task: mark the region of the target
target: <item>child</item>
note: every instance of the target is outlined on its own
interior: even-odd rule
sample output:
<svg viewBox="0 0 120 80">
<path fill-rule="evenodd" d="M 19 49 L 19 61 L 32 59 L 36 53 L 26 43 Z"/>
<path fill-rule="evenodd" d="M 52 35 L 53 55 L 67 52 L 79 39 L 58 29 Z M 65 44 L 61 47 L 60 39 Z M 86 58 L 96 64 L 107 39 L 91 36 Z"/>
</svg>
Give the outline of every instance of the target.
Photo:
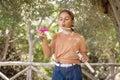
<svg viewBox="0 0 120 80">
<path fill-rule="evenodd" d="M 42 40 L 42 46 L 44 54 L 46 57 L 50 57 L 53 53 L 54 54 L 56 59 L 55 62 L 56 60 L 55 66 L 53 71 L 52 80 L 82 80 L 82 76 L 81 67 L 79 64 L 82 62 L 88 61 L 88 57 L 87 54 L 85 41 L 83 36 L 75 32 L 73 28 L 74 22 L 74 15 L 71 11 L 67 10 L 63 10 L 59 13 L 58 22 L 59 26 L 61 30 L 61 31 L 55 34 L 52 39 L 50 43 L 50 45 L 48 45 L 47 38 L 45 34 L 44 33 L 44 32 L 39 31 L 38 34 L 41 38 Z M 77 53 L 76 52 L 78 51 L 83 55 L 82 58 L 78 57 Z"/>
</svg>

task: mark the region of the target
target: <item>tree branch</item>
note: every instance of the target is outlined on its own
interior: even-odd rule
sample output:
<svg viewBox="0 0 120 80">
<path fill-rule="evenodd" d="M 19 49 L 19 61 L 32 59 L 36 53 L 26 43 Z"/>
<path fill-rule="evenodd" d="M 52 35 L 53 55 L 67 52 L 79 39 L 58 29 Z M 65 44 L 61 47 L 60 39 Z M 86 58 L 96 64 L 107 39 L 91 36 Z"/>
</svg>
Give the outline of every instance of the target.
<svg viewBox="0 0 120 80">
<path fill-rule="evenodd" d="M 5 48 L 4 49 L 2 61 L 4 61 L 6 58 L 9 45 L 10 36 L 10 32 L 7 34 L 6 35 Z"/>
<path fill-rule="evenodd" d="M 83 69 L 82 68 L 82 73 L 92 80 L 97 80 L 94 76 Z"/>
<path fill-rule="evenodd" d="M 112 78 L 117 74 L 120 73 L 120 70 L 118 70 L 114 73 L 113 73 L 106 78 L 105 80 L 108 80 Z"/>
</svg>

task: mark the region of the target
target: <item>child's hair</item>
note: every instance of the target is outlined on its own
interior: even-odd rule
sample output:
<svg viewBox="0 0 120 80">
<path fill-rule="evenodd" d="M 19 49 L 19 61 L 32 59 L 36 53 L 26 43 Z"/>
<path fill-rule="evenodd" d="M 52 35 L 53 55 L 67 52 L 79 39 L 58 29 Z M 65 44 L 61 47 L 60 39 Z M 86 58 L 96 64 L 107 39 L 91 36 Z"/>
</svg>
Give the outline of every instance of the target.
<svg viewBox="0 0 120 80">
<path fill-rule="evenodd" d="M 60 11 L 59 15 L 64 12 L 68 13 L 73 21 L 74 19 L 74 14 L 70 11 L 65 9 L 65 10 Z"/>
<path fill-rule="evenodd" d="M 64 12 L 65 12 L 70 15 L 71 19 L 74 20 L 74 14 L 69 10 L 63 9 L 65 10 L 60 11 L 59 15 Z M 73 27 L 75 26 L 73 24 L 71 29 L 73 30 L 71 31 L 74 31 Z"/>
</svg>

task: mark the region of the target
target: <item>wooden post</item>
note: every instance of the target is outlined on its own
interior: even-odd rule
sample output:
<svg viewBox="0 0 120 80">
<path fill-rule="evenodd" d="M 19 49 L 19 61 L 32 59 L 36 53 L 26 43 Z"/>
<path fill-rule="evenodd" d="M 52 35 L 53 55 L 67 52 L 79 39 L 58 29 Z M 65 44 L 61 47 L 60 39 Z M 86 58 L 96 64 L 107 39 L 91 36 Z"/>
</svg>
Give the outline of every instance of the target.
<svg viewBox="0 0 120 80">
<path fill-rule="evenodd" d="M 29 64 L 30 68 L 27 72 L 27 79 L 25 80 L 32 80 L 32 71 L 31 66 L 33 65 L 31 65 L 33 60 L 33 48 L 32 39 L 30 31 L 31 31 L 31 21 L 28 21 L 27 32 L 28 37 L 29 49 L 29 61 L 31 64 Z"/>
</svg>

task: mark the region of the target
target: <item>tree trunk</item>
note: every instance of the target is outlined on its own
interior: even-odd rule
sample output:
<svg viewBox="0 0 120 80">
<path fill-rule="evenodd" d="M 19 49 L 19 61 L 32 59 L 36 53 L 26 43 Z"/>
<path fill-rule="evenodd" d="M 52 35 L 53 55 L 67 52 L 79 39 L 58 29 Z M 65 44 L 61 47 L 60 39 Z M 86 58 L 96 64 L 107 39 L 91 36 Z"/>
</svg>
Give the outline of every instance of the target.
<svg viewBox="0 0 120 80">
<path fill-rule="evenodd" d="M 115 1 L 111 0 L 108 0 L 110 4 L 112 11 L 111 15 L 112 15 L 113 18 L 112 19 L 114 23 L 116 26 L 115 26 L 117 38 L 120 46 L 120 0 L 113 0 Z M 109 10 L 109 12 L 110 12 L 110 11 Z M 120 49 L 120 48 L 119 47 L 119 49 Z"/>
<path fill-rule="evenodd" d="M 116 34 L 119 44 L 119 52 L 120 50 L 120 0 L 89 0 L 97 10 L 101 11 L 103 13 L 108 14 L 111 18 L 113 22 L 115 25 Z"/>
</svg>

